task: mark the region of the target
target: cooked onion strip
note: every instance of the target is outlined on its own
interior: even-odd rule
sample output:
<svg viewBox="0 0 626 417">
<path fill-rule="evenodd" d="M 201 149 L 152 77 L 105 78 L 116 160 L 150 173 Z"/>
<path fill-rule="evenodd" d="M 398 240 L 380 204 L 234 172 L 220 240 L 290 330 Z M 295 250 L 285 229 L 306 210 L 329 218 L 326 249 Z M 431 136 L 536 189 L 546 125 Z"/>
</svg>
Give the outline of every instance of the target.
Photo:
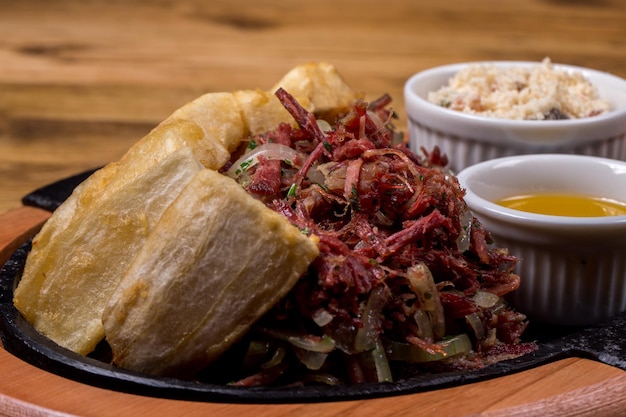
<svg viewBox="0 0 626 417">
<path fill-rule="evenodd" d="M 298 158 L 299 156 L 298 152 L 288 146 L 277 143 L 268 143 L 259 146 L 249 152 L 245 153 L 236 161 L 232 165 L 225 173 L 232 178 L 237 178 L 254 166 L 259 163 L 259 156 L 263 156 L 268 159 L 286 161 L 290 164 Z"/>
<path fill-rule="evenodd" d="M 320 327 L 324 327 L 332 321 L 334 317 L 331 313 L 324 309 L 320 308 L 313 314 L 312 318 L 315 323 Z"/>
<path fill-rule="evenodd" d="M 470 246 L 471 241 L 470 234 L 471 223 L 473 219 L 473 216 L 470 210 L 466 210 L 459 219 L 460 223 L 460 234 L 456 241 L 458 252 L 464 252 L 468 250 Z"/>
<path fill-rule="evenodd" d="M 304 160 L 305 156 L 289 146 L 277 143 L 267 143 L 257 147 L 250 151 L 245 153 L 232 164 L 225 174 L 230 177 L 236 179 L 246 176 L 248 171 L 253 167 L 259 163 L 259 157 L 264 157 L 269 160 L 280 160 L 291 166 L 296 167 Z M 315 166 L 311 166 L 307 171 L 306 177 L 313 183 L 323 185 L 324 181 L 324 175 L 317 170 Z"/>
<path fill-rule="evenodd" d="M 420 309 L 418 309 L 413 316 L 418 328 L 417 336 L 423 339 L 430 339 L 430 340 L 434 339 L 434 333 L 433 335 L 432 324 L 430 318 L 426 312 Z"/>
<path fill-rule="evenodd" d="M 460 369 L 478 364 L 491 353 L 478 349 L 497 344 L 509 346 L 504 340 L 516 340 L 524 329 L 523 317 L 510 314 L 496 289 L 516 282 L 510 271 L 517 259 L 489 247 L 489 237 L 464 204 L 462 190 L 452 176 L 440 168 L 447 162 L 437 149 L 421 158 L 399 145 L 391 146 L 390 113 L 379 107 L 367 108 L 358 102 L 350 113 L 338 117 L 334 127 L 314 117 L 300 106 L 292 96 L 283 91 L 278 95 L 299 125 L 299 130 L 282 127 L 278 131 L 251 138 L 265 150 L 245 154 L 229 171 L 244 171 L 238 181 L 268 206 L 288 217 L 300 230 L 319 237 L 320 255 L 297 285 L 262 325 L 265 333 L 290 352 L 281 365 L 290 364 L 285 383 L 305 384 L 319 377 L 324 383 L 329 373 L 340 380 L 328 380 L 328 384 L 393 381 L 399 368 L 389 366 L 391 360 L 413 363 L 410 369 L 432 371 L 431 367 L 416 364 L 438 361 L 437 369 Z M 263 195 L 261 187 L 245 186 L 247 181 L 256 184 L 273 184 L 272 192 Z M 281 138 L 275 142 L 291 143 L 290 149 L 271 144 L 274 138 Z M 267 163 L 277 159 L 284 161 L 278 171 L 276 163 Z M 523 354 L 516 347 L 506 354 Z M 300 323 L 295 330 L 288 327 L 293 322 Z"/>
<path fill-rule="evenodd" d="M 303 364 L 310 370 L 317 370 L 321 369 L 325 362 L 328 356 L 328 353 L 317 352 L 309 350 L 299 348 L 295 348 L 296 355 L 302 364 Z"/>
<path fill-rule="evenodd" d="M 374 349 L 380 332 L 382 317 L 382 310 L 387 300 L 388 290 L 384 285 L 380 285 L 372 290 L 372 291 L 362 315 L 363 326 L 357 332 L 355 337 L 354 346 L 356 352 L 368 351 Z"/>
<path fill-rule="evenodd" d="M 387 356 L 383 345 L 379 337 L 377 338 L 373 349 L 367 352 L 361 354 L 363 359 L 362 366 L 367 373 L 375 374 L 375 377 L 370 379 L 380 382 L 392 382 L 393 378 Z"/>
<path fill-rule="evenodd" d="M 501 301 L 501 297 L 493 293 L 486 291 L 479 291 L 471 298 L 479 307 L 484 308 L 490 308 L 494 307 L 497 303 Z"/>
<path fill-rule="evenodd" d="M 467 322 L 473 330 L 476 337 L 479 340 L 483 339 L 486 335 L 484 326 L 480 318 L 476 312 L 470 314 L 465 316 Z"/>
<path fill-rule="evenodd" d="M 419 363 L 438 361 L 458 355 L 469 353 L 472 349 L 471 339 L 465 334 L 460 334 L 436 343 L 437 350 L 430 352 L 412 344 L 390 341 L 386 349 L 389 360 Z"/>
<path fill-rule="evenodd" d="M 334 350 L 335 346 L 335 342 L 330 336 L 319 336 L 304 334 L 306 335 L 299 335 L 286 331 L 271 329 L 264 329 L 263 332 L 276 338 L 287 342 L 299 348 L 310 351 L 324 353 L 328 353 Z"/>
<path fill-rule="evenodd" d="M 431 273 L 427 266 L 423 263 L 418 263 L 407 270 L 407 277 L 409 281 L 409 285 L 416 294 L 420 302 L 421 309 L 428 313 L 431 319 L 433 333 L 435 337 L 440 338 L 445 335 L 445 320 L 443 306 L 440 299 L 438 291 Z"/>
</svg>

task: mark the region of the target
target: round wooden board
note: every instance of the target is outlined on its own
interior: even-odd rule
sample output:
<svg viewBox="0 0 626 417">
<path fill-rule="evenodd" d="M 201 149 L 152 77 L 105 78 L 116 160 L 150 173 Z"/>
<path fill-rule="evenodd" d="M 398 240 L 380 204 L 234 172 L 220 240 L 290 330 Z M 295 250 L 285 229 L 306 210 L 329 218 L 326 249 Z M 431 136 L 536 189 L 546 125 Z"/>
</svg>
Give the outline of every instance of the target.
<svg viewBox="0 0 626 417">
<path fill-rule="evenodd" d="M 216 415 L 225 416 L 257 415 L 270 416 L 327 416 L 374 415 L 378 417 L 393 416 L 522 416 L 539 414 L 543 416 L 619 416 L 626 410 L 626 372 L 595 361 L 579 358 L 568 358 L 526 371 L 481 382 L 414 394 L 375 399 L 318 403 L 269 405 L 196 402 L 173 400 L 128 394 L 99 388 L 64 378 L 30 365 L 0 348 L 0 416 L 55 416 L 68 415 L 101 417 L 133 415 L 169 416 L 173 415 L 198 416 Z M 29 207 L 21 207 L 0 215 L 0 262 L 4 263 L 16 247 L 32 236 L 49 216 L 49 212 Z"/>
</svg>

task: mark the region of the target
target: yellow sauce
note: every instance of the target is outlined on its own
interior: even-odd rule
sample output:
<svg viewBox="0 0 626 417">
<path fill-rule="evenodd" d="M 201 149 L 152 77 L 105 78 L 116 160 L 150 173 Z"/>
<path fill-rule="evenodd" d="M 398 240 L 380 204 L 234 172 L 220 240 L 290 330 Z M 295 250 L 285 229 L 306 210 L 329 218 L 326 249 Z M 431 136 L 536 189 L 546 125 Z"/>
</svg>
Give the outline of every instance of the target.
<svg viewBox="0 0 626 417">
<path fill-rule="evenodd" d="M 600 217 L 622 215 L 626 215 L 626 203 L 610 199 L 580 195 L 564 194 L 532 194 L 509 197 L 496 202 L 498 204 L 512 209 L 539 214 L 579 217 Z"/>
</svg>

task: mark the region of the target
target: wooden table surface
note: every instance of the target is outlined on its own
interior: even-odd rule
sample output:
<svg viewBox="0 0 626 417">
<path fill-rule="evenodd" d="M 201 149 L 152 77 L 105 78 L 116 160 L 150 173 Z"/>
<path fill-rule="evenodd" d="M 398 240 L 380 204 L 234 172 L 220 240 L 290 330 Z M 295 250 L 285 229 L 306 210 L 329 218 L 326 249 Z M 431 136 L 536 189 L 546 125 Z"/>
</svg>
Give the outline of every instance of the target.
<svg viewBox="0 0 626 417">
<path fill-rule="evenodd" d="M 591 67 L 626 77 L 626 2 L 619 0 L 449 0 L 425 1 L 318 0 L 310 3 L 299 0 L 227 0 L 91 1 L 0 0 L 0 214 L 0 251 L 21 236 L 30 234 L 46 214 L 21 210 L 21 197 L 37 187 L 120 158 L 127 148 L 178 107 L 205 92 L 269 87 L 294 65 L 310 61 L 326 61 L 335 65 L 353 87 L 374 98 L 386 92 L 392 94 L 400 128 L 406 124 L 402 91 L 405 80 L 415 72 L 437 65 L 476 60 L 540 60 L 548 55 L 554 62 Z M 138 415 L 149 412 L 153 415 L 237 415 L 253 413 L 270 416 L 297 415 L 434 415 L 515 415 L 541 410 L 542 415 L 607 415 L 625 408 L 626 378 L 621 370 L 576 357 L 516 375 L 456 388 L 387 399 L 307 405 L 252 406 L 177 402 L 115 393 L 66 380 L 25 364 L 0 348 L 0 415 Z"/>
</svg>

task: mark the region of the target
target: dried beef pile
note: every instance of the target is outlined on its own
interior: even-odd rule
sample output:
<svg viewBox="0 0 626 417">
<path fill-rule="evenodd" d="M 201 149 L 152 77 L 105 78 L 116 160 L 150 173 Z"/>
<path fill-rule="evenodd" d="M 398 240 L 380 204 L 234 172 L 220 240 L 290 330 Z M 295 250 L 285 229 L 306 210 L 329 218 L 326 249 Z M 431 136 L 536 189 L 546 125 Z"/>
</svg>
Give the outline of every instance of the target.
<svg viewBox="0 0 626 417">
<path fill-rule="evenodd" d="M 457 179 L 443 168 L 447 161 L 436 149 L 420 157 L 408 149 L 393 131 L 388 95 L 368 105 L 358 101 L 350 113 L 338 117 L 334 126 L 309 114 L 286 91 L 278 90 L 277 96 L 299 124 L 299 129 L 284 123 L 275 131 L 250 138 L 240 157 L 222 170 L 239 181 L 249 193 L 288 218 L 301 232 L 319 237 L 320 255 L 293 289 L 220 363 L 229 363 L 225 381 L 239 385 L 338 384 L 396 380 L 410 373 L 478 368 L 535 350 L 534 343 L 523 343 L 519 340 L 527 324 L 525 316 L 512 310 L 501 298 L 518 287 L 521 279 L 513 271 L 517 259 L 502 248 L 493 247 L 488 234 L 467 209 Z"/>
</svg>

